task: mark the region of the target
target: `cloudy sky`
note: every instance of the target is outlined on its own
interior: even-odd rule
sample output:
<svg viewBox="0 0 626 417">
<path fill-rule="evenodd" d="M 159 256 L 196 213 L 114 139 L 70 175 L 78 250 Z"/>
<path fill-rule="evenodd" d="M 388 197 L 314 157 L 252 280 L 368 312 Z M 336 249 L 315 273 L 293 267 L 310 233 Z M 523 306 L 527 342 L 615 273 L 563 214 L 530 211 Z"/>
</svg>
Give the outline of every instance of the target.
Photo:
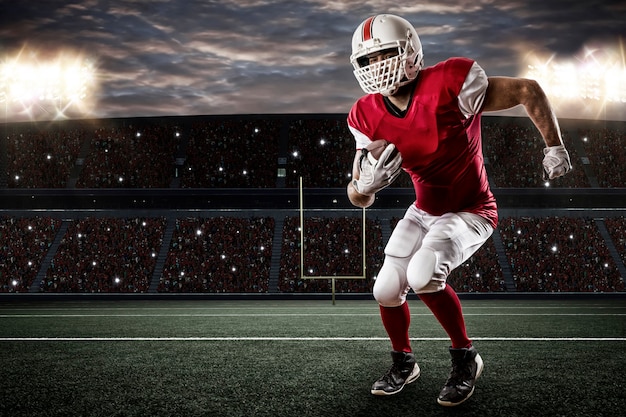
<svg viewBox="0 0 626 417">
<path fill-rule="evenodd" d="M 43 61 L 61 53 L 78 54 L 95 65 L 99 90 L 94 94 L 90 117 L 114 117 L 215 114 L 284 113 L 345 113 L 361 92 L 353 76 L 349 60 L 351 35 L 358 24 L 370 15 L 385 12 L 402 15 L 415 25 L 423 43 L 426 66 L 452 56 L 466 56 L 477 60 L 490 75 L 522 76 L 530 55 L 552 56 L 561 59 L 573 59 L 593 48 L 615 48 L 626 41 L 626 2 L 622 0 L 503 0 L 442 0 L 432 1 L 334 0 L 283 1 L 255 0 L 68 0 L 0 0 L 0 58 L 13 57 L 17 54 Z M 20 118 L 5 105 L 5 120 L 10 121 Z"/>
</svg>

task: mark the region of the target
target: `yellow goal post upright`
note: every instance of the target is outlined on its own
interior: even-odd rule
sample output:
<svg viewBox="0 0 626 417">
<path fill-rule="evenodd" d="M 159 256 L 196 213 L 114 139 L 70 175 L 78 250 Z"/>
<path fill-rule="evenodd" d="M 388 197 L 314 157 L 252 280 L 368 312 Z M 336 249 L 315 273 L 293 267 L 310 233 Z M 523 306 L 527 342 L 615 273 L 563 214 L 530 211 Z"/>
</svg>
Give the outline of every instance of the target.
<svg viewBox="0 0 626 417">
<path fill-rule="evenodd" d="M 304 209 L 303 186 L 303 178 L 299 177 L 299 194 L 300 228 L 300 279 L 331 279 L 331 289 L 332 305 L 335 305 L 335 281 L 338 279 L 366 279 L 366 215 L 365 208 L 362 208 L 362 275 L 354 275 L 338 276 L 334 275 L 328 276 L 324 276 L 320 275 L 312 276 L 305 275 L 304 262 L 305 232 Z"/>
</svg>

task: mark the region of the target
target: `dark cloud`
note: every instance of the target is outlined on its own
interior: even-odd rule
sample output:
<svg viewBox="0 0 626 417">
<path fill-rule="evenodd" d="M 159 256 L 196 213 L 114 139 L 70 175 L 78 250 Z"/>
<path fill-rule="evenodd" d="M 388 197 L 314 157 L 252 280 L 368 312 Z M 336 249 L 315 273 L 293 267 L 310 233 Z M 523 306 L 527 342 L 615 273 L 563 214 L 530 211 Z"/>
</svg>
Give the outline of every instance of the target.
<svg viewBox="0 0 626 417">
<path fill-rule="evenodd" d="M 100 85 L 93 117 L 112 117 L 197 114 L 345 112 L 361 93 L 348 62 L 351 35 L 356 26 L 369 15 L 386 12 L 402 15 L 415 25 L 422 40 L 428 66 L 453 55 L 475 58 L 492 75 L 520 75 L 521 57 L 535 50 L 566 56 L 579 53 L 584 46 L 596 42 L 615 43 L 626 37 L 624 26 L 626 11 L 623 1 L 599 1 L 576 2 L 557 0 L 534 1 L 452 0 L 402 4 L 392 1 L 300 1 L 227 0 L 216 2 L 180 0 L 91 0 L 28 2 L 1 0 L 0 5 L 0 52 L 8 56 L 22 50 L 44 57 L 67 50 L 83 54 L 96 63 Z"/>
</svg>

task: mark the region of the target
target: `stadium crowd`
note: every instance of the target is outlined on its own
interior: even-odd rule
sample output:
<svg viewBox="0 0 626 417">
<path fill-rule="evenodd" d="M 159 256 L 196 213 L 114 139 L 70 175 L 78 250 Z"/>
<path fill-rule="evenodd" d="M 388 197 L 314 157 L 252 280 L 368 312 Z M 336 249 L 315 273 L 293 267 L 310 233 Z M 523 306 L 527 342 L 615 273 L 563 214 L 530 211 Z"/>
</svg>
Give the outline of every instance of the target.
<svg viewBox="0 0 626 417">
<path fill-rule="evenodd" d="M 44 130 L 21 125 L 7 130 L 7 160 L 4 168 L 9 188 L 67 188 L 71 183 L 72 170 L 76 167 L 78 172 L 75 184 L 77 188 L 214 188 L 274 188 L 281 174 L 285 176 L 285 187 L 297 187 L 301 176 L 306 187 L 344 187 L 349 178 L 354 148 L 354 141 L 343 119 L 302 119 L 283 122 L 277 118 L 263 119 L 211 119 L 195 122 L 187 128 L 165 122 L 93 127 L 88 125 L 76 128 L 58 126 Z M 487 119 L 483 123 L 483 151 L 493 187 L 518 188 L 536 188 L 547 186 L 540 172 L 543 143 L 534 127 L 512 122 L 500 123 Z M 588 175 L 597 180 L 600 187 L 622 187 L 625 179 L 621 168 L 626 161 L 626 133 L 616 128 L 581 129 L 571 132 L 563 130 L 563 139 L 576 169 L 566 176 L 549 182 L 551 187 L 572 188 L 588 188 L 592 184 Z M 409 176 L 403 175 L 391 187 L 411 187 Z M 289 123 L 283 132 L 282 123 Z M 172 181 L 179 176 L 180 182 Z"/>
<path fill-rule="evenodd" d="M 362 218 L 350 218 L 346 217 L 330 218 L 315 217 L 305 218 L 304 238 L 305 242 L 304 261 L 304 274 L 301 270 L 301 244 L 300 219 L 296 217 L 287 217 L 284 222 L 279 283 L 279 291 L 284 292 L 331 292 L 332 279 L 304 278 L 317 276 L 326 277 L 361 277 L 365 275 L 365 278 L 343 278 L 335 279 L 335 288 L 337 292 L 370 292 L 376 272 L 382 264 L 383 250 L 382 243 L 382 232 L 380 221 L 366 219 L 366 274 L 363 273 L 363 263 Z"/>
<path fill-rule="evenodd" d="M 80 148 L 86 137 L 86 132 L 82 129 L 71 129 L 51 128 L 44 131 L 38 129 L 24 127 L 20 129 L 14 129 L 8 132 L 6 139 L 6 152 L 7 158 L 5 170 L 8 188 L 65 188 L 67 184 L 72 169 L 78 157 Z"/>
<path fill-rule="evenodd" d="M 51 124 L 44 126 L 22 124 L 6 127 L 2 145 L 6 155 L 0 160 L 6 188 L 40 189 L 55 188 L 259 188 L 296 187 L 301 176 L 306 187 L 345 188 L 354 152 L 354 141 L 342 118 L 306 118 L 284 121 L 278 118 L 228 119 L 200 119 L 183 127 L 166 121 L 102 125 L 86 123 L 78 125 Z M 0 218 L 0 292 L 25 292 L 36 283 L 42 292 L 147 292 L 153 279 L 167 223 L 166 218 L 110 218 L 90 217 L 78 220 L 64 220 L 69 226 L 58 247 L 52 244 L 63 222 L 46 216 L 26 218 L 10 216 Z M 156 288 L 160 292 L 330 292 L 331 279 L 301 279 L 299 218 L 286 216 L 283 230 L 275 231 L 275 217 L 177 218 Z M 449 283 L 460 292 L 500 292 L 514 287 L 518 291 L 569 291 L 602 292 L 625 291 L 617 266 L 593 220 L 567 217 L 533 218 L 512 217 L 501 220 L 498 230 L 514 280 L 506 283 L 493 238 L 449 276 Z M 520 188 L 546 187 L 540 171 L 543 144 L 536 130 L 529 125 L 483 120 L 485 161 L 493 187 Z M 566 176 L 550 182 L 552 187 L 589 188 L 595 181 L 602 188 L 623 188 L 626 157 L 626 132 L 617 128 L 600 127 L 564 131 L 564 140 L 576 169 Z M 305 275 L 338 276 L 362 275 L 361 219 L 313 217 L 306 220 Z M 382 229 L 395 227 L 396 218 L 383 227 L 380 219 L 367 221 L 367 279 L 337 279 L 336 292 L 369 292 L 383 258 Z M 626 223 L 622 216 L 604 219 L 622 263 L 626 263 Z M 270 286 L 272 252 L 281 251 L 276 288 Z M 391 187 L 411 187 L 410 180 L 405 174 Z M 37 278 L 47 254 L 51 260 L 43 278 Z M 281 247 L 273 247 L 273 236 L 281 233 Z"/>
<path fill-rule="evenodd" d="M 451 272 L 447 281 L 456 291 L 465 293 L 472 292 L 503 292 L 507 290 L 501 265 L 499 264 L 497 252 L 492 238 L 490 238 L 471 258 Z"/>
<path fill-rule="evenodd" d="M 158 292 L 327 292 L 331 290 L 331 279 L 303 279 L 300 270 L 300 234 L 298 217 L 286 217 L 282 231 L 275 231 L 275 219 L 271 217 L 218 217 L 206 218 L 177 218 L 170 243 L 163 240 L 167 222 L 165 218 L 107 218 L 91 217 L 70 222 L 38 287 L 43 292 L 147 292 L 153 279 L 158 255 L 163 244 L 169 245 L 157 288 Z M 528 217 L 508 217 L 501 220 L 497 231 L 503 240 L 505 254 L 512 270 L 516 292 L 607 292 L 624 291 L 624 284 L 594 220 L 565 217 L 534 218 Z M 2 292 L 26 292 L 32 284 L 60 229 L 61 221 L 47 217 L 20 218 L 4 217 L 0 220 L 0 234 L 3 243 L 0 249 L 0 282 Z M 305 219 L 305 276 L 342 277 L 363 275 L 362 256 L 361 219 L 345 217 L 311 217 Z M 460 292 L 498 292 L 507 290 L 494 242 L 491 238 L 471 259 L 456 269 L 449 277 L 449 283 Z M 367 219 L 366 279 L 336 279 L 336 292 L 369 292 L 383 259 L 382 224 L 380 220 Z M 626 259 L 626 218 L 606 218 L 606 225 L 622 259 Z M 274 232 L 282 234 L 277 288 L 270 288 L 271 264 Z M 390 228 L 399 219 L 392 218 Z"/>
<path fill-rule="evenodd" d="M 289 152 L 287 167 L 286 184 L 290 187 L 298 187 L 300 177 L 302 177 L 304 185 L 310 187 L 344 187 L 349 180 L 347 167 L 351 166 L 354 149 L 354 140 L 348 130 L 344 121 L 336 120 L 313 119 L 293 121 L 289 127 Z M 323 170 L 318 169 L 323 166 Z"/>
<path fill-rule="evenodd" d="M 276 120 L 257 120 L 247 121 L 227 120 L 204 121 L 195 124 L 191 130 L 181 181 L 181 187 L 186 188 L 271 188 L 276 186 L 277 167 L 278 163 L 280 122 Z"/>
<path fill-rule="evenodd" d="M 614 261 L 593 220 L 586 218 L 554 217 L 550 218 L 509 218 L 501 219 L 499 229 L 512 270 L 517 291 L 544 292 L 612 292 L 624 290 L 624 284 Z"/>
<path fill-rule="evenodd" d="M 106 128 L 102 127 L 95 131 L 91 140 L 90 148 L 76 184 L 76 188 L 168 188 L 174 176 L 174 152 L 178 149 L 180 142 L 180 132 L 176 126 L 160 125 L 145 125 L 140 128 L 131 125 L 122 127 Z"/>
<path fill-rule="evenodd" d="M 598 183 L 600 187 L 609 188 L 624 187 L 626 183 L 626 174 L 623 167 L 626 166 L 626 132 L 608 128 L 600 129 L 580 129 L 580 135 L 583 146 L 589 157 L 590 163 L 597 175 Z"/>
<path fill-rule="evenodd" d="M 1 216 L 0 221 L 0 292 L 26 292 L 35 278 L 60 226 L 61 221 L 48 217 L 17 217 Z"/>
<path fill-rule="evenodd" d="M 544 143 L 537 129 L 533 127 L 523 126 L 512 124 L 493 124 L 485 123 L 483 127 L 483 150 L 490 180 L 493 187 L 512 188 L 532 188 L 545 187 L 546 183 L 541 174 Z M 591 186 L 584 170 L 576 168 L 565 176 L 550 181 L 550 187 L 573 188 L 586 188 Z M 563 141 L 570 155 L 571 160 L 576 164 L 581 160 L 568 132 L 563 131 Z"/>
<path fill-rule="evenodd" d="M 622 262 L 626 264 L 626 218 L 622 216 L 618 217 L 605 218 L 605 223 L 611 239 L 615 246 Z"/>
<path fill-rule="evenodd" d="M 47 270 L 45 279 L 39 284 L 43 292 L 146 292 L 150 284 L 158 252 L 162 242 L 166 222 L 165 218 L 93 218 L 81 219 L 70 224 Z"/>
<path fill-rule="evenodd" d="M 275 220 L 270 217 L 237 218 L 220 216 L 213 218 L 191 218 L 177 219 L 164 270 L 158 286 L 158 292 L 248 292 L 259 293 L 268 292 L 272 242 Z"/>
</svg>

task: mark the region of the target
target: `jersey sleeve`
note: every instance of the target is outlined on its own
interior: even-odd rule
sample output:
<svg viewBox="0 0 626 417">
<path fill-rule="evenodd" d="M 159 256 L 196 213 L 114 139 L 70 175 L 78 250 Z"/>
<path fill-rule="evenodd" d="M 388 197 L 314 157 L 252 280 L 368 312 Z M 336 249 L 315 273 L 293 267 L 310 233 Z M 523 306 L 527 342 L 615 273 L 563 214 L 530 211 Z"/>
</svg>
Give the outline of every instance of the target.
<svg viewBox="0 0 626 417">
<path fill-rule="evenodd" d="M 355 141 L 357 151 L 359 149 L 365 148 L 370 142 L 371 144 L 371 139 L 369 138 L 364 134 L 355 128 L 351 126 L 349 126 L 349 131 L 353 134 Z"/>
<path fill-rule="evenodd" d="M 458 96 L 458 100 L 459 108 L 465 117 L 468 118 L 473 115 L 479 113 L 484 100 L 488 84 L 488 79 L 484 70 L 474 61 L 465 79 L 464 83 Z"/>
<path fill-rule="evenodd" d="M 365 116 L 359 102 L 357 102 L 352 108 L 348 115 L 347 122 L 349 130 L 354 137 L 355 141 L 355 146 L 357 150 L 364 148 L 370 143 L 371 143 L 373 139 L 369 137 L 367 133 L 365 133 L 367 130 L 367 126 L 364 122 Z"/>
</svg>

